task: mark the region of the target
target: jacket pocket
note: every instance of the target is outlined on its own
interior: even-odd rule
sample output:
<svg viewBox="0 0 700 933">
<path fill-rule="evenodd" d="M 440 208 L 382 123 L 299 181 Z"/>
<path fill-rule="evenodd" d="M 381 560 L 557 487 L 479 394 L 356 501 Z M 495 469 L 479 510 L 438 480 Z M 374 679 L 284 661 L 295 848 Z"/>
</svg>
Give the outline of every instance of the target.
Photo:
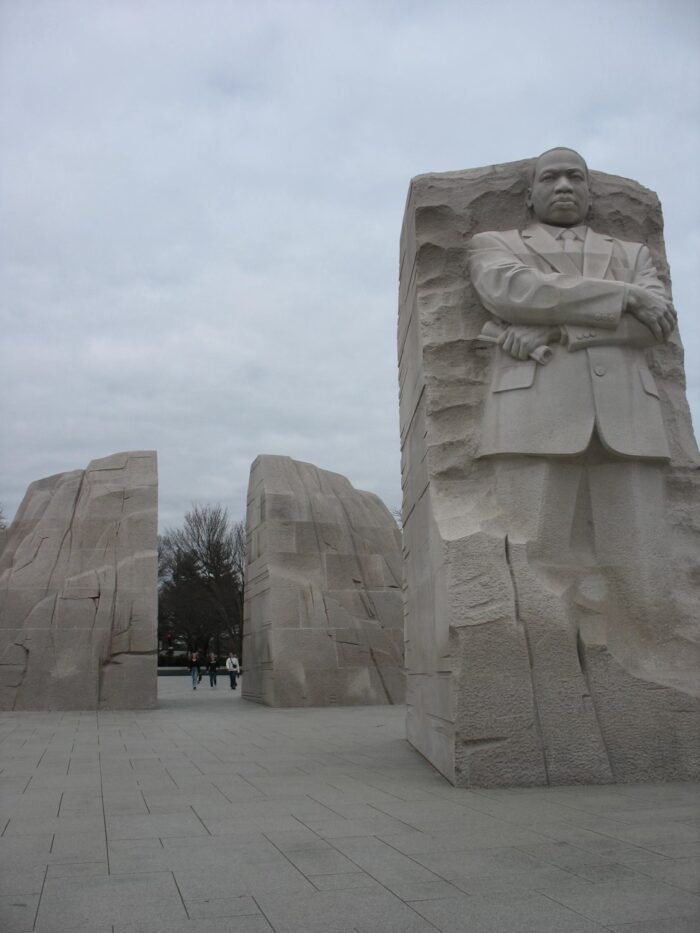
<svg viewBox="0 0 700 933">
<path fill-rule="evenodd" d="M 645 368 L 640 368 L 639 372 L 643 388 L 646 393 L 658 399 L 659 397 L 659 392 L 652 374 Z"/>
<path fill-rule="evenodd" d="M 492 392 L 502 392 L 512 390 L 529 388 L 534 383 L 535 371 L 537 365 L 534 361 L 528 360 L 499 368 L 494 374 L 492 385 Z"/>
</svg>

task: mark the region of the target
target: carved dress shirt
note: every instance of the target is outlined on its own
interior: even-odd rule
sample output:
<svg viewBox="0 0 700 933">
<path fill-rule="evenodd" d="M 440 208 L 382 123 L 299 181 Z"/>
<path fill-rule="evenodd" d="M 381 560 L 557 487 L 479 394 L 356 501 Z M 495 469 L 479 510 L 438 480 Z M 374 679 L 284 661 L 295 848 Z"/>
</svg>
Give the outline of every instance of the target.
<svg viewBox="0 0 700 933">
<path fill-rule="evenodd" d="M 558 227 L 542 223 L 541 226 L 548 231 L 553 238 L 559 242 L 563 250 L 573 256 L 582 269 L 584 245 L 587 229 L 586 225 L 580 225 L 572 227 Z M 569 244 L 564 241 L 570 237 Z"/>
</svg>

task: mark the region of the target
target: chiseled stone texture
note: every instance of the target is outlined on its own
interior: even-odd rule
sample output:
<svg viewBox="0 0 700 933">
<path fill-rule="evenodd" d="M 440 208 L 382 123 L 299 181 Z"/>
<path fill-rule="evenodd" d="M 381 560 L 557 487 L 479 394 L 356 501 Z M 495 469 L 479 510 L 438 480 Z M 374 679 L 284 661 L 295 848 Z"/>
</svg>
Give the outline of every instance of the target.
<svg viewBox="0 0 700 933">
<path fill-rule="evenodd" d="M 672 456 L 666 484 L 674 606 L 658 616 L 653 634 L 615 631 L 615 619 L 602 613 L 594 584 L 587 604 L 582 580 L 577 603 L 558 581 L 547 581 L 529 558 L 527 541 L 511 541 L 494 530 L 498 507 L 494 458 L 477 458 L 480 425 L 494 350 L 476 339 L 488 316 L 468 280 L 467 249 L 471 236 L 479 231 L 523 228 L 527 223 L 525 203 L 532 162 L 525 161 L 471 170 L 420 176 L 411 182 L 402 232 L 398 347 L 399 351 L 406 614 L 407 725 L 409 741 L 451 781 L 461 786 L 684 780 L 700 775 L 700 745 L 697 650 L 700 639 L 698 562 L 700 523 L 698 459 L 685 392 L 682 348 L 678 336 L 646 353 L 658 387 Z M 662 279 L 669 282 L 657 195 L 630 180 L 592 171 L 592 229 L 626 240 L 647 243 Z"/>
<path fill-rule="evenodd" d="M 403 611 L 401 587 L 401 536 L 395 521 L 377 495 L 355 489 L 345 477 L 284 456 L 258 456 L 251 466 L 247 512 L 247 559 L 243 640 L 244 698 L 278 707 L 399 703 L 404 701 L 403 642 Z"/>
<path fill-rule="evenodd" d="M 157 459 L 154 451 L 122 452 L 90 462 L 88 469 L 59 474 L 31 483 L 8 533 L 0 559 L 0 709 L 45 710 L 147 708 L 156 706 L 157 668 Z"/>
</svg>

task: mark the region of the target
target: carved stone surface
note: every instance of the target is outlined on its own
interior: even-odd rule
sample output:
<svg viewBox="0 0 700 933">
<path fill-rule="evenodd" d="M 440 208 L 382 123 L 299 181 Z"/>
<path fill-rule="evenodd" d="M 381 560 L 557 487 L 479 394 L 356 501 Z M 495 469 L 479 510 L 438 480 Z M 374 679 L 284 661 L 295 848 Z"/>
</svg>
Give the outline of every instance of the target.
<svg viewBox="0 0 700 933">
<path fill-rule="evenodd" d="M 517 362 L 500 387 L 491 384 L 492 367 L 503 364 L 503 353 L 478 337 L 491 318 L 469 280 L 468 254 L 472 235 L 485 231 L 523 230 L 529 222 L 525 208 L 532 162 L 526 161 L 459 172 L 420 176 L 411 183 L 402 232 L 399 337 L 406 614 L 407 724 L 409 741 L 451 781 L 461 786 L 689 779 L 700 775 L 698 641 L 700 499 L 697 451 L 685 394 L 682 349 L 678 336 L 645 352 L 652 379 L 641 376 L 640 390 L 659 393 L 671 466 L 632 458 L 609 463 L 607 448 L 590 449 L 586 462 L 572 458 L 571 482 L 575 491 L 571 514 L 553 527 L 569 531 L 540 550 L 544 517 L 554 518 L 570 493 L 552 456 L 489 456 L 501 442 L 504 416 L 517 436 L 518 418 L 530 417 L 525 385 L 589 358 L 557 345 L 551 363 Z M 646 243 L 663 282 L 669 284 L 657 196 L 633 181 L 592 171 L 593 214 L 588 222 L 595 231 L 632 243 Z M 543 421 L 540 436 L 558 443 L 570 424 L 556 424 L 557 392 L 553 392 L 549 434 Z M 484 414 L 492 387 L 506 396 L 502 409 L 489 408 L 488 437 L 484 442 Z M 643 583 L 637 593 L 613 583 L 631 579 L 632 569 Z M 598 362 L 588 381 L 611 375 Z M 659 475 L 665 492 L 652 503 L 644 490 L 658 491 Z M 657 423 L 652 440 L 662 457 Z"/>
<path fill-rule="evenodd" d="M 313 706 L 400 703 L 404 698 L 403 647 L 403 610 L 401 586 L 401 534 L 392 516 L 376 494 L 356 490 L 345 477 L 285 456 L 259 456 L 251 466 L 247 512 L 248 539 L 243 640 L 243 697 L 273 706 Z"/>
<path fill-rule="evenodd" d="M 8 531 L 0 560 L 0 709 L 41 710 L 148 708 L 156 706 L 157 664 L 157 463 L 155 451 L 119 453 L 91 462 L 87 469 L 54 475 L 31 484 Z"/>
</svg>

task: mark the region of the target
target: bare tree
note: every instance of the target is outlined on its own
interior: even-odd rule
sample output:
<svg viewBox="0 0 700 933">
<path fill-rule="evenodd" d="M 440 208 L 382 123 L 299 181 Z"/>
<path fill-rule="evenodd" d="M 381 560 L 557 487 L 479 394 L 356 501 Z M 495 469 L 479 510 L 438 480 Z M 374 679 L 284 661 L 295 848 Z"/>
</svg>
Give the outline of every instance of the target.
<svg viewBox="0 0 700 933">
<path fill-rule="evenodd" d="M 221 652 L 223 645 L 241 653 L 242 631 L 245 553 L 245 530 L 242 522 L 231 523 L 226 509 L 218 505 L 194 505 L 186 515 L 182 528 L 168 529 L 159 541 L 159 629 L 162 638 L 186 645 L 188 651 L 195 650 Z"/>
</svg>

